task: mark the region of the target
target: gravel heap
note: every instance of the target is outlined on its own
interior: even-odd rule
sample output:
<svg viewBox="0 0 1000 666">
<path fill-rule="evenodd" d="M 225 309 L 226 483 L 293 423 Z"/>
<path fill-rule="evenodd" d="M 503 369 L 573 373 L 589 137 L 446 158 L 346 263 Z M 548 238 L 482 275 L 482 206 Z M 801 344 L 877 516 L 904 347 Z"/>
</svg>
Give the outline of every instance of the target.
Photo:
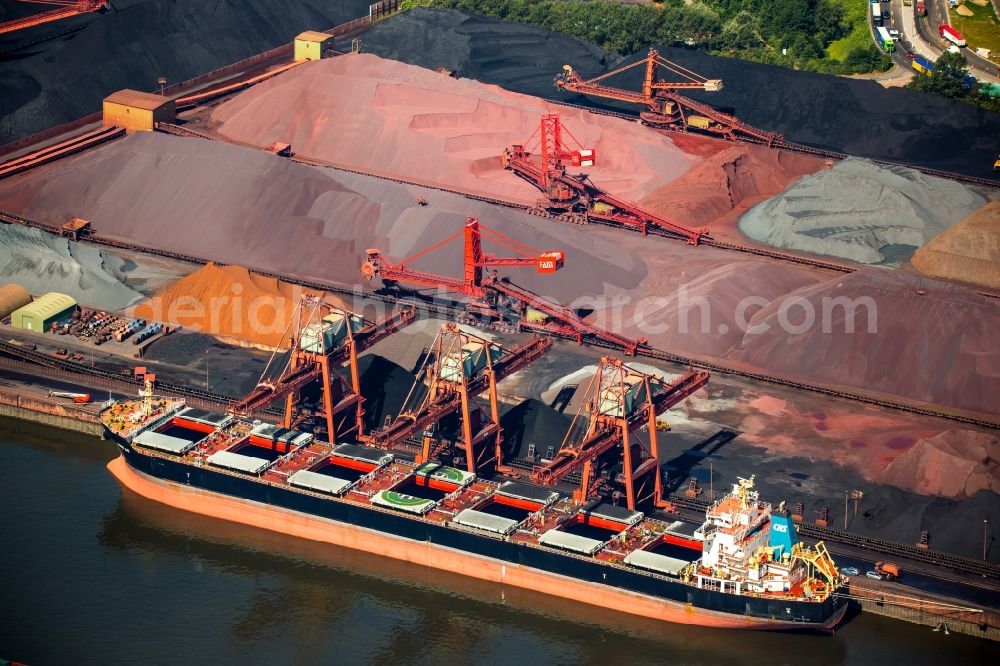
<svg viewBox="0 0 1000 666">
<path fill-rule="evenodd" d="M 983 489 L 1000 494 L 1000 465 L 996 462 L 1000 457 L 1000 437 L 983 432 L 971 432 L 967 430 L 952 429 L 926 439 L 922 439 L 887 466 L 876 479 L 881 482 L 906 488 L 910 487 L 922 494 L 964 499 Z"/>
<path fill-rule="evenodd" d="M 963 220 L 934 238 L 914 254 L 911 260 L 912 265 L 925 275 L 985 286 L 994 289 L 1000 289 L 1000 202 L 995 201 L 974 212 Z"/>
<path fill-rule="evenodd" d="M 30 293 L 37 295 L 53 291 L 71 295 L 80 305 L 109 310 L 121 310 L 142 299 L 142 295 L 122 283 L 122 260 L 87 245 L 83 245 L 34 229 L 0 224 L 0 274 L 4 283 L 13 282 L 21 285 Z"/>
<path fill-rule="evenodd" d="M 342 165 L 428 181 L 469 191 L 534 203 L 539 195 L 536 188 L 501 168 L 499 156 L 508 145 L 525 142 L 537 132 L 541 115 L 558 110 L 567 130 L 585 147 L 595 149 L 598 163 L 587 170 L 594 182 L 622 196 L 636 199 L 682 175 L 692 161 L 666 137 L 624 120 L 546 104 L 537 98 L 514 93 L 467 79 L 456 80 L 433 71 L 362 53 L 308 63 L 256 86 L 219 106 L 210 117 L 220 135 L 261 148 L 279 140 L 291 144 L 296 153 Z M 566 144 L 573 145 L 572 139 L 564 134 Z"/>
<path fill-rule="evenodd" d="M 0 63 L 0 80 L 4 80 L 4 94 L 0 96 L 0 143 L 99 111 L 103 97 L 122 88 L 153 90 L 160 75 L 175 84 L 289 42 L 301 31 L 328 28 L 367 14 L 369 0 L 171 0 L 115 0 L 113 11 L 32 29 L 31 35 L 47 33 L 84 22 L 87 26 L 73 35 L 35 45 Z M 10 48 L 15 38 L 13 34 L 0 45 Z M 29 40 L 30 36 L 17 34 L 16 40 Z"/>
<path fill-rule="evenodd" d="M 995 136 L 1000 135 L 1000 114 L 987 112 L 957 101 L 900 88 L 885 89 L 874 81 L 824 75 L 709 55 L 693 49 L 658 47 L 663 56 L 710 79 L 721 78 L 725 87 L 718 93 L 691 93 L 695 97 L 756 126 L 781 132 L 790 140 L 855 155 L 901 162 L 990 178 L 996 151 Z M 364 36 L 363 50 L 428 67 L 450 66 L 463 75 L 513 90 L 563 101 L 636 111 L 636 106 L 616 106 L 612 102 L 558 92 L 550 81 L 569 63 L 585 77 L 596 75 L 603 59 L 605 72 L 623 64 L 576 39 L 487 17 L 471 16 L 448 10 L 417 9 L 387 20 Z M 642 73 L 637 69 L 606 82 L 617 87 L 639 89 Z M 644 58 L 642 53 L 629 57 L 629 62 Z M 444 53 L 458 54 L 450 60 Z M 506 55 L 508 44 L 513 55 Z M 531 50 L 524 45 L 539 45 Z"/>
<path fill-rule="evenodd" d="M 757 311 L 749 321 L 750 328 L 739 345 L 726 355 L 730 358 L 792 376 L 808 377 L 839 385 L 887 392 L 929 402 L 995 414 L 1000 409 L 994 396 L 1000 395 L 1000 356 L 996 344 L 996 331 L 1000 325 L 1000 303 L 956 285 L 923 279 L 901 271 L 872 268 L 808 286 L 776 300 Z M 801 324 L 808 308 L 816 317 L 803 333 L 795 334 L 795 327 Z M 852 334 L 848 309 L 837 304 L 846 302 L 856 304 Z M 873 322 L 876 333 L 868 332 Z M 766 325 L 767 330 L 753 330 Z"/>
<path fill-rule="evenodd" d="M 606 239 L 621 237 L 612 231 L 596 237 L 585 231 L 558 226 L 536 217 L 438 192 L 427 194 L 431 206 L 419 206 L 417 192 L 401 185 L 300 164 L 259 151 L 220 142 L 175 137 L 158 133 L 139 133 L 33 172 L 33 179 L 0 184 L 0 207 L 48 223 L 61 224 L 68 209 L 91 222 L 101 233 L 133 239 L 159 248 L 181 252 L 225 263 L 349 284 L 361 283 L 359 267 L 367 248 L 380 248 L 390 260 L 401 260 L 461 230 L 468 215 L 477 215 L 489 226 L 537 249 L 564 249 L 570 259 L 556 278 L 523 268 L 504 271 L 523 286 L 560 300 L 603 292 L 608 284 L 619 290 L 636 288 L 646 274 L 646 265 L 634 255 L 643 242 L 637 235 L 618 245 Z M 455 241 L 411 263 L 412 268 L 461 276 L 463 245 Z M 490 250 L 506 256 L 512 251 L 487 243 Z"/>
<path fill-rule="evenodd" d="M 349 284 L 360 284 L 358 266 L 366 248 L 380 248 L 390 260 L 400 261 L 459 230 L 468 215 L 477 215 L 489 226 L 535 248 L 565 250 L 567 266 L 555 275 L 542 275 L 528 269 L 502 270 L 518 285 L 592 313 L 594 322 L 633 337 L 647 336 L 655 347 L 683 353 L 736 360 L 754 367 L 970 409 L 996 410 L 989 397 L 998 393 L 994 338 L 1000 315 L 999 305 L 958 286 L 934 283 L 883 268 L 825 281 L 812 271 L 725 252 L 593 226 L 569 226 L 448 194 L 300 164 L 259 151 L 218 142 L 142 133 L 44 167 L 29 180 L 0 182 L 0 207 L 55 225 L 62 223 L 68 210 L 91 221 L 99 232 L 223 262 Z M 820 315 L 825 297 L 873 298 L 878 310 L 878 334 L 843 334 L 843 321 L 834 319 L 832 333 L 824 333 L 820 324 L 797 336 L 785 332 L 777 319 L 787 298 L 804 297 Z M 412 262 L 412 268 L 458 277 L 461 267 L 462 245 L 453 242 Z M 772 324 L 770 331 L 753 335 L 741 331 L 740 317 Z M 416 204 L 419 193 L 429 198 L 427 207 Z M 928 294 L 915 294 L 921 284 Z"/>
<path fill-rule="evenodd" d="M 868 264 L 905 262 L 911 253 L 946 228 L 962 219 L 987 202 L 983 196 L 961 183 L 929 176 L 904 167 L 881 167 L 865 159 L 850 158 L 835 164 L 832 168 L 804 177 L 779 195 L 754 207 L 739 220 L 740 230 L 748 237 L 777 247 L 832 256 Z"/>
</svg>

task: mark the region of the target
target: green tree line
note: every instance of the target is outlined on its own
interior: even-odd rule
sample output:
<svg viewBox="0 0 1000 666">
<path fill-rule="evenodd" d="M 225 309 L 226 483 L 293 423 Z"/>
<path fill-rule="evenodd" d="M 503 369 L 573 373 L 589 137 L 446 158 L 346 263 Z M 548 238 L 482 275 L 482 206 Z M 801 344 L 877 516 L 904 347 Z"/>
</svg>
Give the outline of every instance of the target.
<svg viewBox="0 0 1000 666">
<path fill-rule="evenodd" d="M 605 0 L 406 0 L 405 5 L 453 8 L 464 12 L 488 15 L 573 35 L 612 51 L 627 55 L 642 51 L 654 44 L 695 46 L 713 53 L 811 71 L 834 73 L 856 73 L 887 70 L 891 63 L 872 42 L 853 48 L 842 61 L 829 58 L 825 49 L 832 42 L 848 34 L 852 29 L 838 0 L 700 0 L 688 5 L 682 0 L 668 0 L 654 4 L 627 4 Z"/>
</svg>

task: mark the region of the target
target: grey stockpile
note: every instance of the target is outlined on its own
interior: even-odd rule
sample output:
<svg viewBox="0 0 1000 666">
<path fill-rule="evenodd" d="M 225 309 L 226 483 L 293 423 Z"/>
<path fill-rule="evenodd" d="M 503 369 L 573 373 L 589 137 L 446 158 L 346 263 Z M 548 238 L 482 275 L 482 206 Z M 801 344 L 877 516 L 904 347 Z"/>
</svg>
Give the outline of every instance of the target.
<svg viewBox="0 0 1000 666">
<path fill-rule="evenodd" d="M 116 9 L 103 14 L 69 20 L 91 22 L 75 34 L 17 51 L 0 64 L 0 144 L 100 110 L 103 97 L 122 88 L 155 89 L 157 78 L 164 75 L 171 84 L 186 80 L 291 41 L 297 33 L 311 29 L 322 30 L 367 14 L 369 0 L 171 0 L 142 0 L 114 3 Z M 32 30 L 31 34 L 46 34 L 56 29 L 53 24 Z M 0 42 L 0 51 L 17 42 L 12 38 Z"/>
<path fill-rule="evenodd" d="M 690 94 L 757 127 L 783 132 L 789 140 L 866 157 L 900 162 L 992 178 L 991 166 L 996 158 L 996 136 L 1000 136 L 1000 116 L 959 102 L 899 88 L 887 90 L 874 81 L 821 75 L 715 56 L 691 49 L 658 47 L 664 56 L 709 78 L 722 78 L 725 86 L 721 92 Z M 387 20 L 364 36 L 363 50 L 427 67 L 447 66 L 458 70 L 461 75 L 554 100 L 610 107 L 612 103 L 557 91 L 551 82 L 565 64 L 572 64 L 586 78 L 619 66 L 618 60 L 579 40 L 532 27 L 446 10 L 418 9 Z M 637 90 L 641 82 L 640 68 L 609 80 L 608 84 Z M 628 58 L 629 62 L 643 57 L 643 53 Z"/>
<path fill-rule="evenodd" d="M 53 291 L 69 294 L 81 305 L 112 310 L 122 309 L 141 300 L 142 295 L 121 282 L 121 274 L 124 262 L 118 258 L 104 253 L 91 246 L 82 245 L 37 230 L 2 224 L 0 228 L 0 274 L 5 282 L 16 282 L 34 296 Z"/>
<path fill-rule="evenodd" d="M 840 162 L 829 169 L 804 177 L 779 195 L 755 206 L 740 219 L 739 229 L 750 238 L 778 247 L 839 257 L 866 264 L 885 263 L 894 265 L 907 260 L 912 253 L 942 231 L 965 217 L 986 203 L 986 199 L 961 183 L 929 176 L 902 167 L 882 168 L 866 160 L 851 158 Z"/>
</svg>

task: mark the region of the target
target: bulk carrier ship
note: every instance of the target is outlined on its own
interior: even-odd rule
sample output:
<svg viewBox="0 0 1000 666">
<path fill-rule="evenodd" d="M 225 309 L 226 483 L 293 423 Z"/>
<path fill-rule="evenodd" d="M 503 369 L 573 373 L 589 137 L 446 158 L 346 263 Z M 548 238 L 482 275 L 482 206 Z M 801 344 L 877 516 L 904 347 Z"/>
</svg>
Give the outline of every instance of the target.
<svg viewBox="0 0 1000 666">
<path fill-rule="evenodd" d="M 109 405 L 102 413 L 102 423 L 123 454 L 108 465 L 120 483 L 142 496 L 184 510 L 507 585 L 511 585 L 645 617 L 681 623 L 730 628 L 832 631 L 846 611 L 846 600 L 837 593 L 843 581 L 823 543 L 811 548 L 798 541 L 789 512 L 760 500 L 752 479 L 742 480 L 709 507 L 701 525 L 669 519 L 656 508 L 663 506 L 655 417 L 705 384 L 708 374 L 694 370 L 671 380 L 642 372 L 616 359 L 603 358 L 579 413 L 587 413 L 581 438 L 550 448 L 542 458 L 531 445 L 526 456 L 504 461 L 495 383 L 545 353 L 552 341 L 539 338 L 509 351 L 452 323 L 443 326 L 398 417 L 364 435 L 356 353 L 412 321 L 412 313 L 399 313 L 374 323 L 333 307 L 297 320 L 286 368 L 222 414 L 188 406 L 184 400 L 156 395 L 154 376 L 146 373 L 137 398 Z M 280 426 L 254 419 L 249 415 L 284 398 L 285 410 Z M 322 385 L 307 418 L 296 410 L 309 383 Z M 459 416 L 458 439 L 449 443 L 442 421 Z M 480 396 L 487 396 L 489 408 L 477 408 Z M 639 444 L 642 429 L 652 454 Z M 566 491 L 575 474 L 578 488 Z"/>
</svg>

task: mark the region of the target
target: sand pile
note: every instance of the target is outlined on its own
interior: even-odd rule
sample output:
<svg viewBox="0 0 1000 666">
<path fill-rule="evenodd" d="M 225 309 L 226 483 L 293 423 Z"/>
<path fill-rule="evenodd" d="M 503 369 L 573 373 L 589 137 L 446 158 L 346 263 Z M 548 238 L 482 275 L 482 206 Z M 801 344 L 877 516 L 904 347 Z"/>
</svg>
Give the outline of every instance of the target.
<svg viewBox="0 0 1000 666">
<path fill-rule="evenodd" d="M 291 41 L 296 34 L 308 29 L 325 29 L 369 13 L 367 0 L 192 0 L 116 0 L 113 11 L 93 17 L 83 17 L 33 29 L 32 34 L 47 34 L 65 26 L 90 21 L 80 32 L 58 40 L 48 41 L 18 52 L 18 56 L 0 64 L 0 77 L 5 83 L 0 101 L 0 143 L 99 111 L 103 97 L 122 88 L 152 90 L 161 75 L 171 83 L 183 81 Z M 31 39 L 15 33 L 5 45 Z"/>
<path fill-rule="evenodd" d="M 204 267 L 174 283 L 154 297 L 135 307 L 135 315 L 150 320 L 169 322 L 197 332 L 214 334 L 226 339 L 235 339 L 270 348 L 286 346 L 290 332 L 288 325 L 294 315 L 301 295 L 317 293 L 276 279 L 258 275 L 241 266 L 219 266 L 209 263 Z M 340 299 L 320 293 L 328 303 L 341 307 L 345 306 Z"/>
<path fill-rule="evenodd" d="M 1000 114 L 986 112 L 957 101 L 899 88 L 887 90 L 874 81 L 822 75 L 710 55 L 693 49 L 658 47 L 662 55 L 710 79 L 720 78 L 725 82 L 722 92 L 690 95 L 759 127 L 780 131 L 790 140 L 867 157 L 898 161 L 990 178 L 996 151 L 995 136 L 1000 135 Z M 490 56 L 459 70 L 462 75 L 522 92 L 575 103 L 587 103 L 636 111 L 636 107 L 562 93 L 548 84 L 567 62 L 588 76 L 598 73 L 591 68 L 600 61 L 595 54 L 578 54 L 584 47 L 564 35 L 548 32 L 550 43 L 536 27 L 512 25 L 496 19 L 440 10 L 418 9 L 387 20 L 365 35 L 364 50 L 432 68 L 443 65 L 441 54 L 452 50 L 462 54 L 469 44 Z M 523 68 L 502 66 L 507 60 L 501 54 L 509 42 L 517 47 L 539 43 L 537 74 L 525 76 Z M 607 81 L 615 86 L 639 90 L 642 73 L 638 69 Z M 622 63 L 609 60 L 605 70 L 612 70 Z M 628 62 L 643 58 L 644 52 L 630 57 Z"/>
<path fill-rule="evenodd" d="M 742 204 L 749 205 L 763 198 L 772 196 L 784 190 L 791 181 L 806 174 L 814 173 L 824 167 L 824 162 L 814 157 L 793 153 L 768 149 L 757 145 L 733 145 L 701 141 L 689 136 L 678 136 L 673 142 L 684 150 L 697 141 L 713 152 L 684 175 L 651 193 L 642 200 L 643 205 L 683 224 L 696 227 L 706 226 Z"/>
<path fill-rule="evenodd" d="M 122 282 L 122 260 L 88 245 L 82 245 L 33 229 L 2 224 L 0 228 L 0 274 L 4 282 L 16 282 L 34 295 L 55 291 L 68 294 L 85 306 L 111 310 L 120 310 L 140 300 L 143 296 Z"/>
<path fill-rule="evenodd" d="M 457 80 L 439 73 L 362 53 L 309 63 L 255 87 L 216 108 L 211 117 L 221 135 L 252 145 L 265 146 L 277 141 L 290 142 L 297 153 L 356 168 L 362 168 L 532 203 L 538 198 L 537 189 L 500 168 L 499 156 L 508 145 L 526 142 L 537 129 L 543 113 L 558 111 L 565 125 L 584 147 L 596 149 L 598 165 L 588 170 L 594 182 L 624 197 L 639 198 L 683 174 L 691 162 L 668 138 L 627 121 L 549 105 L 540 100 L 465 79 Z"/>
<path fill-rule="evenodd" d="M 987 433 L 956 429 L 952 429 L 930 438 L 920 440 L 911 448 L 890 463 L 882 473 L 877 476 L 877 481 L 912 489 L 920 493 L 962 499 L 973 496 L 980 490 L 988 490 L 1000 494 L 1000 438 Z"/>
<path fill-rule="evenodd" d="M 913 255 L 911 262 L 915 268 L 926 275 L 980 285 L 1000 290 L 1000 201 L 995 201 L 974 212 L 957 224 L 938 235 Z"/>
<path fill-rule="evenodd" d="M 770 303 L 754 314 L 742 341 L 727 357 L 791 376 L 808 377 L 846 386 L 882 391 L 929 402 L 992 413 L 1000 411 L 995 396 L 1000 394 L 1000 352 L 996 344 L 996 331 L 1000 323 L 1000 303 L 955 285 L 918 278 L 902 272 L 885 269 L 868 269 L 805 287 Z M 811 325 L 803 326 L 810 311 L 813 315 Z"/>
<path fill-rule="evenodd" d="M 880 263 L 895 264 L 905 261 L 913 251 L 922 246 L 941 231 L 983 205 L 987 199 L 965 185 L 900 167 L 882 167 L 862 159 L 850 158 L 835 164 L 832 168 L 804 177 L 780 195 L 755 206 L 740 219 L 739 229 L 750 238 L 778 247 L 838 257 L 868 264 Z"/>
</svg>

